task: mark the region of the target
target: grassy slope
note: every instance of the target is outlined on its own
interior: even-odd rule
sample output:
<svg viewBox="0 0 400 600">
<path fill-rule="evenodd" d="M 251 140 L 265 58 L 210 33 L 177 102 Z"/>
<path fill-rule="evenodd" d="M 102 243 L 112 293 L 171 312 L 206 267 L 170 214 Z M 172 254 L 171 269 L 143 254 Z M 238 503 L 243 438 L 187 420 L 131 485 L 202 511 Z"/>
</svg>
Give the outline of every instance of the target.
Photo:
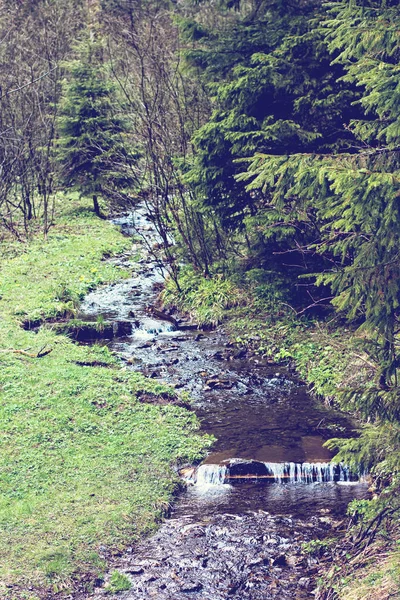
<svg viewBox="0 0 400 600">
<path fill-rule="evenodd" d="M 71 313 L 85 292 L 99 283 L 119 279 L 124 274 L 101 259 L 105 255 L 122 251 L 129 243 L 110 224 L 97 219 L 71 202 L 44 244 L 41 239 L 27 245 L 3 245 L 0 279 L 0 418 L 2 431 L 0 457 L 0 597 L 8 599 L 54 597 L 58 591 L 67 590 L 79 580 L 88 583 L 104 571 L 107 557 L 151 529 L 166 507 L 176 483 L 171 466 L 176 461 L 197 458 L 208 443 L 197 432 L 197 423 L 193 414 L 183 408 L 142 405 L 136 399 L 136 392 L 142 388 L 159 394 L 165 388 L 134 373 L 121 369 L 107 349 L 99 347 L 80 347 L 65 337 L 56 335 L 47 324 L 36 333 L 22 330 L 21 322 Z M 33 358 L 12 352 L 15 348 L 35 353 L 44 347 L 53 351 L 45 357 Z M 78 364 L 98 361 L 106 366 L 82 366 Z"/>
</svg>

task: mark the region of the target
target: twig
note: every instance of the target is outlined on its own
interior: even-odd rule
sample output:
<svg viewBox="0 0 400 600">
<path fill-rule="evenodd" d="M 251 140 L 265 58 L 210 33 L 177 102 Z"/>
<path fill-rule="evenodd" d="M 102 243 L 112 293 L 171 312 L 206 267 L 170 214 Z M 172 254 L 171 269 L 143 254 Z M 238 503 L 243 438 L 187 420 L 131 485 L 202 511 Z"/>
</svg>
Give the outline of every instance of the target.
<svg viewBox="0 0 400 600">
<path fill-rule="evenodd" d="M 46 345 L 45 345 L 36 353 L 31 353 L 24 350 L 16 349 L 14 349 L 0 350 L 0 352 L 5 353 L 10 353 L 17 354 L 30 357 L 31 358 L 41 358 L 49 354 L 53 351 L 53 347 L 46 350 Z"/>
<path fill-rule="evenodd" d="M 49 75 L 58 68 L 58 65 L 29 82 L 17 88 L 10 90 L 6 92 L 0 96 L 0 100 L 7 96 L 20 91 L 31 85 L 32 85 L 37 82 Z"/>
</svg>

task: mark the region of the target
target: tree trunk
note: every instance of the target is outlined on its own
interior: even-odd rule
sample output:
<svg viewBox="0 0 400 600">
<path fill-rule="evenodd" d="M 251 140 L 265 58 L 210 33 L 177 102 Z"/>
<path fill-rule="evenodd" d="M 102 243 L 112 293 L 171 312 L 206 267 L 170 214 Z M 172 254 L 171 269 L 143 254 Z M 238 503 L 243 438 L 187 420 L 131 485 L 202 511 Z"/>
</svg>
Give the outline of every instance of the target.
<svg viewBox="0 0 400 600">
<path fill-rule="evenodd" d="M 99 204 L 97 195 L 93 195 L 93 201 L 94 211 L 96 215 L 100 218 L 104 218 L 104 216 L 101 212 Z"/>
</svg>

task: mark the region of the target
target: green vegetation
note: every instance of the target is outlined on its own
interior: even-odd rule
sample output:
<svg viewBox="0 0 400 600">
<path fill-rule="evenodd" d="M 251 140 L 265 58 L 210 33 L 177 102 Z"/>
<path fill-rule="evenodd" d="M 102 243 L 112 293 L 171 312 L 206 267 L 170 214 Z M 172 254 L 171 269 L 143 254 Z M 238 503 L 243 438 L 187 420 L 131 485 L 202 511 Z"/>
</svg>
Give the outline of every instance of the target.
<svg viewBox="0 0 400 600">
<path fill-rule="evenodd" d="M 149 2 L 113 0 L 73 0 L 12 2 L 0 0 L 0 91 L 0 240 L 6 240 L 0 278 L 4 361 L 13 382 L 13 368 L 23 383 L 3 390 L 21 403 L 36 370 L 27 372 L 30 361 L 54 371 L 48 381 L 65 380 L 65 389 L 81 380 L 84 371 L 72 361 L 73 352 L 99 355 L 101 349 L 79 350 L 64 338 L 57 338 L 49 322 L 36 335 L 19 327 L 74 315 L 81 295 L 102 281 L 124 276 L 99 262 L 103 253 L 121 250 L 125 242 L 111 229 L 94 222 L 88 211 L 65 221 L 54 212 L 58 190 L 66 185 L 93 196 L 94 211 L 101 215 L 97 194 L 130 207 L 136 188 L 140 193 L 160 237 L 159 249 L 171 277 L 163 297 L 206 326 L 228 317 L 232 338 L 275 361 L 291 360 L 317 393 L 358 418 L 362 424 L 357 439 L 342 439 L 337 430 L 329 443 L 344 461 L 370 470 L 379 500 L 358 516 L 354 536 L 378 522 L 365 539 L 367 545 L 384 540 L 388 528 L 397 531 L 400 476 L 400 253 L 400 102 L 400 10 L 398 0 L 285 0 Z M 342 564 L 337 564 L 320 599 L 325 600 L 349 583 Z M 133 403 L 138 382 L 121 373 L 113 389 L 129 387 Z M 115 375 L 111 357 L 100 359 L 111 364 L 93 383 Z M 87 239 L 76 231 L 78 222 L 86 223 Z M 57 553 L 53 564 L 67 565 Z M 40 392 L 47 399 L 51 385 Z M 43 247 L 39 232 L 49 239 Z M 9 23 L 17 24 L 10 37 Z"/>
<path fill-rule="evenodd" d="M 56 317 L 66 317 L 74 315 L 85 293 L 105 281 L 113 282 L 127 275 L 121 270 L 103 261 L 104 256 L 118 253 L 129 247 L 129 243 L 116 230 L 93 219 L 93 215 L 86 203 L 72 200 L 70 196 L 59 196 L 59 205 L 66 204 L 71 209 L 58 219 L 58 226 L 51 232 L 46 243 L 41 238 L 34 238 L 27 246 L 16 243 L 5 243 L 2 248 L 3 254 L 6 258 L 2 260 L 0 278 L 1 309 L 4 320 L 25 323 L 52 319 Z"/>
<path fill-rule="evenodd" d="M 344 600 L 385 600 L 388 598 L 397 598 L 400 587 L 400 554 L 398 550 L 392 553 L 389 557 L 382 556 L 377 564 L 370 564 L 362 569 L 360 574 L 361 578 L 356 584 L 350 576 L 341 598 Z"/>
<path fill-rule="evenodd" d="M 245 299 L 243 294 L 238 287 L 229 280 L 217 276 L 211 279 L 207 279 L 195 273 L 192 268 L 188 267 L 180 274 L 179 281 L 179 292 L 174 282 L 171 279 L 163 291 L 161 298 L 165 304 L 173 304 L 178 307 L 181 311 L 188 313 L 201 326 L 214 326 L 223 320 L 226 314 L 226 310 L 245 303 Z"/>
<path fill-rule="evenodd" d="M 107 593 L 117 593 L 123 591 L 129 590 L 131 587 L 131 583 L 128 577 L 122 573 L 118 572 L 119 571 L 114 571 L 111 575 L 109 582 L 106 587 Z"/>
<path fill-rule="evenodd" d="M 44 323 L 37 332 L 21 329 L 21 323 L 62 317 L 74 313 L 83 294 L 99 283 L 119 279 L 124 273 L 102 260 L 105 255 L 123 250 L 129 243 L 108 223 L 99 220 L 83 206 L 63 198 L 64 213 L 50 233 L 47 243 L 37 241 L 25 246 L 6 246 L 10 257 L 1 264 L 0 377 L 2 434 L 0 460 L 0 509 L 1 597 L 6 598 L 25 598 L 23 590 L 32 586 L 40 597 L 67 590 L 80 578 L 89 586 L 95 577 L 101 577 L 112 554 L 151 529 L 166 510 L 177 480 L 171 468 L 176 462 L 197 459 L 209 442 L 196 433 L 197 423 L 193 414 L 180 407 L 141 404 L 135 399 L 139 389 L 159 394 L 167 389 L 135 373 L 122 370 L 106 347 L 83 347 L 54 332 L 51 323 Z M 44 356 L 35 358 L 41 349 Z"/>
<path fill-rule="evenodd" d="M 64 84 L 64 94 L 60 106 L 58 152 L 58 159 L 61 164 L 61 177 L 63 186 L 76 190 L 86 196 L 92 195 L 95 213 L 100 217 L 99 195 L 108 202 L 126 200 L 124 193 L 128 189 L 132 189 L 136 181 L 133 168 L 138 156 L 129 147 L 128 139 L 129 125 L 118 113 L 118 98 L 117 89 L 110 77 L 104 64 L 105 43 L 100 39 L 93 40 L 89 38 L 81 43 L 77 50 L 77 60 L 65 64 L 69 75 Z"/>
</svg>

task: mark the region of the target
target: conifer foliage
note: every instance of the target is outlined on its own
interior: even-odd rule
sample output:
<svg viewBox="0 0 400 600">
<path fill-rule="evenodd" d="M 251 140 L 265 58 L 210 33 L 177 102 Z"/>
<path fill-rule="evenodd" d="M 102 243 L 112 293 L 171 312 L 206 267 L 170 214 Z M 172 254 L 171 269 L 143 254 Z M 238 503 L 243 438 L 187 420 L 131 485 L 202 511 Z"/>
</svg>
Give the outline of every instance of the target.
<svg viewBox="0 0 400 600">
<path fill-rule="evenodd" d="M 346 82 L 337 80 L 343 73 L 341 64 L 329 67 L 330 56 L 321 31 L 315 26 L 325 13 L 320 1 L 313 0 L 288 2 L 276 0 L 272 2 L 254 2 L 251 9 L 244 3 L 239 3 L 240 11 L 233 13 L 221 8 L 222 28 L 217 32 L 203 26 L 200 39 L 195 50 L 189 49 L 186 55 L 190 64 L 202 69 L 205 82 L 213 98 L 213 112 L 208 122 L 195 133 L 196 154 L 190 180 L 205 203 L 214 207 L 227 225 L 242 225 L 243 217 L 249 214 L 255 215 L 265 208 L 265 201 L 257 202 L 258 195 L 249 192 L 235 176 L 241 169 L 234 160 L 251 155 L 255 151 L 279 155 L 297 152 L 314 152 L 346 147 L 352 138 L 352 134 L 343 128 L 343 123 L 358 112 L 350 103 L 356 93 Z M 199 30 L 186 24 L 187 35 L 194 39 Z"/>
<path fill-rule="evenodd" d="M 398 385 L 398 370 L 400 366 L 396 336 L 399 329 L 400 303 L 400 215 L 399 208 L 400 186 L 400 44 L 399 40 L 400 10 L 396 2 L 363 2 L 342 0 L 330 3 L 323 30 L 334 65 L 342 65 L 345 71 L 342 81 L 362 92 L 357 104 L 361 111 L 360 118 L 349 120 L 345 125 L 355 140 L 350 148 L 330 152 L 270 154 L 257 153 L 251 158 L 247 173 L 240 176 L 240 180 L 250 180 L 247 190 L 256 190 L 272 198 L 273 205 L 282 211 L 293 203 L 306 214 L 313 210 L 319 225 L 319 237 L 313 245 L 314 250 L 330 259 L 331 267 L 316 276 L 317 283 L 330 286 L 334 294 L 333 302 L 337 309 L 368 332 L 368 343 L 366 348 L 380 366 L 376 380 L 366 389 L 349 389 L 342 392 L 345 404 L 357 408 L 369 421 L 398 423 L 400 418 L 400 393 Z"/>
<path fill-rule="evenodd" d="M 129 125 L 118 107 L 119 105 L 116 87 L 108 75 L 106 66 L 103 58 L 105 50 L 101 39 L 92 39 L 88 38 L 78 46 L 77 58 L 66 65 L 69 75 L 65 82 L 59 125 L 60 138 L 58 156 L 61 168 L 62 181 L 65 188 L 77 190 L 83 195 L 92 195 L 95 213 L 100 216 L 99 196 L 108 201 L 118 201 L 126 199 L 129 189 L 133 187 L 136 181 L 135 171 L 138 155 L 134 149 L 128 135 Z"/>
</svg>

